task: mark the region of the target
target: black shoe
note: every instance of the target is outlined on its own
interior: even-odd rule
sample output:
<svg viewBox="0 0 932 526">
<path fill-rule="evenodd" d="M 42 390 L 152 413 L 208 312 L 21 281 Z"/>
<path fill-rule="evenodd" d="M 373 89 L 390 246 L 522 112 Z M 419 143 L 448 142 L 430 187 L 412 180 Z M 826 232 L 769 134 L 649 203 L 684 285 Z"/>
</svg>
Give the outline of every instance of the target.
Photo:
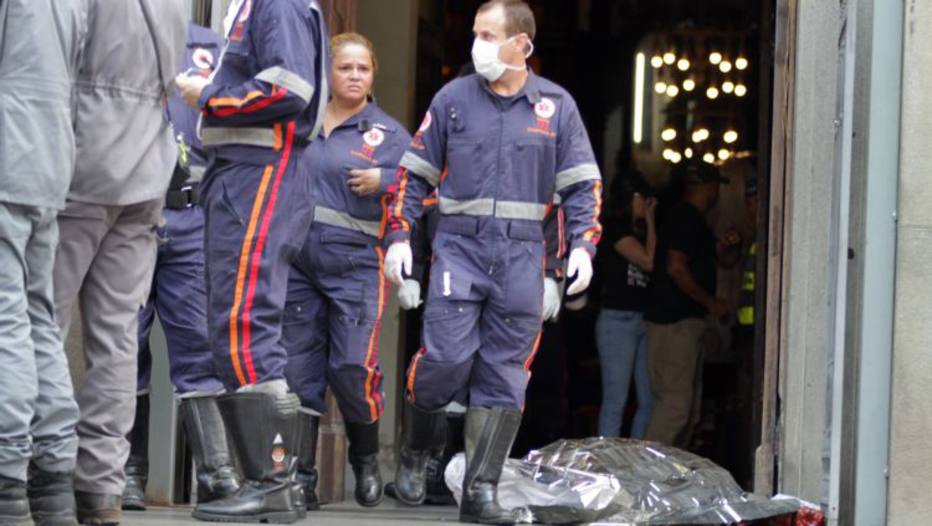
<svg viewBox="0 0 932 526">
<path fill-rule="evenodd" d="M 297 460 L 294 453 L 298 430 L 298 411 L 300 403 L 294 394 L 276 395 L 261 393 L 235 393 L 221 396 L 216 400 L 227 427 L 231 432 L 234 448 L 240 460 L 245 480 L 238 492 L 228 497 L 198 505 L 192 515 L 199 520 L 223 522 L 264 522 L 289 524 L 297 521 L 300 516 L 295 502 L 294 475 Z"/>
<path fill-rule="evenodd" d="M 136 407 L 134 424 L 127 437 L 130 444 L 130 453 L 124 468 L 126 483 L 122 498 L 122 507 L 126 510 L 146 511 L 145 495 L 148 473 L 148 446 L 150 401 L 149 394 L 136 396 Z"/>
<path fill-rule="evenodd" d="M 445 439 L 446 420 L 444 411 L 423 411 L 409 402 L 405 402 L 406 412 L 403 419 L 403 437 L 392 491 L 396 499 L 405 504 L 415 506 L 422 504 L 426 496 L 426 464 L 431 456 L 442 450 Z"/>
<path fill-rule="evenodd" d="M 447 413 L 447 423 L 446 442 L 442 454 L 433 455 L 427 464 L 426 473 L 427 478 L 426 485 L 427 496 L 424 503 L 435 505 L 446 505 L 455 504 L 455 500 L 445 481 L 445 470 L 451 459 L 458 453 L 464 450 L 464 425 L 465 419 L 463 414 Z"/>
<path fill-rule="evenodd" d="M 73 484 L 73 472 L 46 472 L 31 466 L 28 478 L 27 492 L 31 514 L 36 526 L 78 526 L 75 509 L 75 498 Z"/>
<path fill-rule="evenodd" d="M 182 422 L 195 465 L 197 484 L 197 503 L 201 504 L 233 495 L 240 489 L 240 481 L 231 461 L 228 448 L 226 430 L 216 402 L 216 397 L 183 398 L 180 408 Z"/>
<path fill-rule="evenodd" d="M 84 492 L 76 490 L 75 495 L 77 519 L 81 524 L 95 526 L 115 526 L 119 525 L 122 517 L 121 495 L 116 495 Z"/>
<path fill-rule="evenodd" d="M 298 457 L 296 480 L 300 487 L 305 509 L 309 511 L 318 511 L 320 507 L 316 492 L 316 488 L 318 480 L 318 473 L 316 469 L 316 452 L 318 440 L 319 417 L 301 411 L 299 418 L 298 449 L 296 453 Z"/>
<path fill-rule="evenodd" d="M 467 465 L 460 508 L 460 521 L 468 523 L 499 524 L 515 524 L 519 518 L 515 511 L 503 508 L 497 504 L 497 489 L 503 468 L 521 423 L 521 411 L 514 409 L 492 408 L 469 408 L 466 418 L 466 447 Z"/>
<path fill-rule="evenodd" d="M 30 505 L 27 496 L 27 487 L 25 482 L 0 476 L 0 524 L 7 526 L 33 526 L 33 521 L 30 512 Z"/>
<path fill-rule="evenodd" d="M 349 460 L 355 476 L 355 485 L 354 496 L 357 503 L 364 507 L 374 507 L 382 502 L 384 494 L 378 459 L 379 443 L 379 423 L 377 422 L 363 424 L 357 423 L 346 423 L 345 427 L 349 444 Z"/>
</svg>

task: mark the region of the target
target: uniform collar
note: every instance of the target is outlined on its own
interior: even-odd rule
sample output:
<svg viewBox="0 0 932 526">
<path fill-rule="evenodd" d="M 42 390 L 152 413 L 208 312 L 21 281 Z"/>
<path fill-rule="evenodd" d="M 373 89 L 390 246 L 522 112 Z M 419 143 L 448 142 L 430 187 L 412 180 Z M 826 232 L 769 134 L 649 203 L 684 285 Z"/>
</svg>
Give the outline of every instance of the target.
<svg viewBox="0 0 932 526">
<path fill-rule="evenodd" d="M 492 90 L 488 81 L 480 75 L 476 74 L 474 75 L 487 93 L 500 100 L 516 100 L 522 97 L 526 98 L 530 104 L 534 105 L 541 101 L 540 83 L 539 78 L 530 67 L 527 68 L 528 76 L 525 83 L 519 91 L 513 97 L 505 97 L 496 93 Z"/>
</svg>

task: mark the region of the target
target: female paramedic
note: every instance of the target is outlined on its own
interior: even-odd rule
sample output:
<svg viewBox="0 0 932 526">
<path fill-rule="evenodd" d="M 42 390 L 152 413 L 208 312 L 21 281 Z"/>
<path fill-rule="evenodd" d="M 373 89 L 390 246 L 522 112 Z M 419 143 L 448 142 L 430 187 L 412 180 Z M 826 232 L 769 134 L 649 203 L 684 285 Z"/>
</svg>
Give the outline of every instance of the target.
<svg viewBox="0 0 932 526">
<path fill-rule="evenodd" d="M 311 186 L 315 207 L 313 224 L 302 249 L 291 268 L 281 342 L 288 352 L 286 374 L 290 387 L 302 401 L 301 434 L 309 441 L 299 450 L 298 479 L 304 486 L 308 510 L 317 508 L 315 457 L 318 417 L 325 409 L 324 396 L 327 385 L 331 387 L 342 413 L 349 442 L 349 457 L 355 476 L 355 497 L 360 506 L 374 506 L 382 502 L 383 490 L 378 463 L 378 421 L 383 409 L 378 351 L 379 326 L 388 289 L 382 270 L 383 252 L 378 241 L 382 234 L 382 209 L 389 185 L 393 184 L 400 159 L 411 138 L 405 129 L 378 107 L 371 95 L 377 64 L 374 48 L 368 38 L 352 32 L 331 38 L 331 70 L 332 98 L 326 108 L 322 134 L 311 143 L 301 161 L 312 175 Z"/>
</svg>

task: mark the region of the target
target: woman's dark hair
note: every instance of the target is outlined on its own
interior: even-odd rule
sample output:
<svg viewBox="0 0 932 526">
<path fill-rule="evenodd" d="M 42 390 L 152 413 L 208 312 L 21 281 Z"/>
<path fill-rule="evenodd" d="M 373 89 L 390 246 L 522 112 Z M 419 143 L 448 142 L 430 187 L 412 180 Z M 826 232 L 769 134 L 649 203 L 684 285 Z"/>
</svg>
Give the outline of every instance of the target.
<svg viewBox="0 0 932 526">
<path fill-rule="evenodd" d="M 618 173 L 611 185 L 607 209 L 606 219 L 629 225 L 637 231 L 638 229 L 634 222 L 632 206 L 632 201 L 635 193 L 639 193 L 645 197 L 656 195 L 654 191 L 642 174 L 636 171 Z"/>
</svg>

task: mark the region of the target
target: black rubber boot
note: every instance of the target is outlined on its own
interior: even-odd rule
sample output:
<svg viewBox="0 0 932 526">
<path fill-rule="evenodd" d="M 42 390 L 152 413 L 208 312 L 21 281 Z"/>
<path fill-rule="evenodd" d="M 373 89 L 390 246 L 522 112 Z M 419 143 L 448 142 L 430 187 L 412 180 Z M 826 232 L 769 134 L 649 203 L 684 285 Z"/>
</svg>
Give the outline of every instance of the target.
<svg viewBox="0 0 932 526">
<path fill-rule="evenodd" d="M 355 487 L 354 496 L 357 503 L 364 507 L 374 507 L 381 503 L 384 494 L 378 459 L 379 445 L 379 423 L 378 421 L 371 423 L 346 423 L 345 427 L 349 444 L 349 460 L 355 476 Z"/>
<path fill-rule="evenodd" d="M 25 482 L 0 476 L 0 524 L 7 526 L 33 526 L 33 521 L 31 517 L 29 501 L 27 497 L 27 487 Z"/>
<path fill-rule="evenodd" d="M 426 465 L 430 457 L 442 450 L 446 435 L 446 414 L 443 410 L 425 411 L 406 401 L 403 422 L 403 435 L 395 477 L 391 492 L 395 498 L 406 505 L 415 506 L 422 504 L 426 497 Z"/>
<path fill-rule="evenodd" d="M 199 505 L 192 514 L 195 519 L 223 522 L 262 522 L 290 524 L 301 518 L 295 503 L 294 476 L 297 460 L 294 455 L 297 432 L 299 401 L 295 394 L 277 395 L 261 393 L 234 393 L 218 397 L 217 402 L 225 423 L 232 435 L 234 448 L 238 455 L 245 480 L 238 492 L 228 497 Z"/>
<path fill-rule="evenodd" d="M 521 412 L 517 409 L 489 408 L 470 408 L 467 412 L 465 428 L 467 465 L 460 508 L 460 521 L 468 523 L 499 524 L 515 524 L 519 518 L 515 511 L 503 508 L 497 504 L 497 489 L 504 465 L 521 423 Z"/>
<path fill-rule="evenodd" d="M 75 509 L 75 499 L 73 483 L 73 472 L 46 472 L 31 466 L 29 471 L 27 491 L 32 518 L 37 526 L 78 526 Z M 4 524 L 0 519 L 0 523 Z"/>
<path fill-rule="evenodd" d="M 296 479 L 302 490 L 306 510 L 311 511 L 319 510 L 320 506 L 316 493 L 316 488 L 318 480 L 318 473 L 316 469 L 316 453 L 318 440 L 319 422 L 319 417 L 302 411 L 299 415 L 298 449 L 297 454 L 298 458 Z"/>
<path fill-rule="evenodd" d="M 118 526 L 122 520 L 121 495 L 95 493 L 76 491 L 75 495 L 77 520 L 82 524 L 93 526 Z"/>
<path fill-rule="evenodd" d="M 197 505 L 231 496 L 240 489 L 240 482 L 230 457 L 227 441 L 226 429 L 214 396 L 183 399 L 180 406 L 181 419 L 194 461 L 197 481 Z"/>
<path fill-rule="evenodd" d="M 458 453 L 464 450 L 464 433 L 465 415 L 461 413 L 447 413 L 447 422 L 446 443 L 442 453 L 431 457 L 428 462 L 426 472 L 427 476 L 426 489 L 427 494 L 425 503 L 435 505 L 446 505 L 455 504 L 455 500 L 445 481 L 445 470 L 451 459 Z"/>
<path fill-rule="evenodd" d="M 148 394 L 136 396 L 136 407 L 134 424 L 127 437 L 130 444 L 130 453 L 124 468 L 126 483 L 122 498 L 122 507 L 126 510 L 146 511 L 145 495 L 148 473 L 148 446 L 150 399 Z"/>
</svg>

